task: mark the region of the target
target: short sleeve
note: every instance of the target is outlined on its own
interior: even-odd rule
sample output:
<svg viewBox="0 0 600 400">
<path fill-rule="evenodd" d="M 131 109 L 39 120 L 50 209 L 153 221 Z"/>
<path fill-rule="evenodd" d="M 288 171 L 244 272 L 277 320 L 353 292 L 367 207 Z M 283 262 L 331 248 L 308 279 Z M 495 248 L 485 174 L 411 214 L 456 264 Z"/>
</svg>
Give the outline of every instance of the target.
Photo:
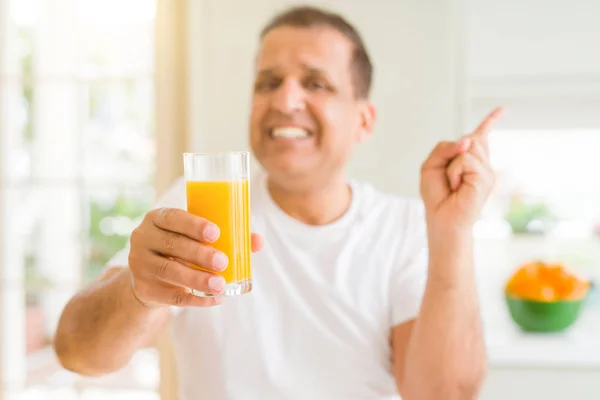
<svg viewBox="0 0 600 400">
<path fill-rule="evenodd" d="M 392 273 L 390 292 L 391 296 L 391 324 L 395 326 L 412 319 L 418 316 L 425 289 L 427 278 L 429 255 L 427 239 L 427 232 L 424 208 L 421 202 L 413 201 L 407 208 L 405 214 L 406 228 L 397 262 Z"/>
</svg>

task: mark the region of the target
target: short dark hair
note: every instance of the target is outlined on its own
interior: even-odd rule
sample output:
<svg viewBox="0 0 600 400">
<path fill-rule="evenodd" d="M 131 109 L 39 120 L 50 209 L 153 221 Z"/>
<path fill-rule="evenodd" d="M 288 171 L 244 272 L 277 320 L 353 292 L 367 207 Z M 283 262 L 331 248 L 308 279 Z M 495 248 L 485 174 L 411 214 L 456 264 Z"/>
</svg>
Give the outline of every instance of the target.
<svg viewBox="0 0 600 400">
<path fill-rule="evenodd" d="M 353 51 L 351 64 L 355 94 L 357 98 L 368 98 L 371 89 L 373 70 L 370 58 L 363 41 L 356 28 L 340 15 L 336 13 L 322 9 L 310 6 L 297 6 L 288 9 L 274 16 L 261 32 L 260 36 L 261 40 L 271 31 L 276 28 L 286 26 L 291 27 L 306 28 L 325 27 L 334 29 L 349 39 L 353 47 Z"/>
</svg>

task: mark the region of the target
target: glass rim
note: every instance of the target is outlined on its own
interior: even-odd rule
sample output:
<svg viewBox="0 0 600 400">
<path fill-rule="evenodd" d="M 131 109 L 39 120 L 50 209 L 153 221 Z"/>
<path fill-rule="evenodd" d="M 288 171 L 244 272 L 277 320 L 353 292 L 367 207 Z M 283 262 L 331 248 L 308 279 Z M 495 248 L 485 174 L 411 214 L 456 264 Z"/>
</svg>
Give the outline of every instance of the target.
<svg viewBox="0 0 600 400">
<path fill-rule="evenodd" d="M 184 158 L 186 156 L 222 156 L 245 155 L 249 155 L 250 151 L 219 151 L 217 152 L 184 152 L 183 154 Z"/>
</svg>

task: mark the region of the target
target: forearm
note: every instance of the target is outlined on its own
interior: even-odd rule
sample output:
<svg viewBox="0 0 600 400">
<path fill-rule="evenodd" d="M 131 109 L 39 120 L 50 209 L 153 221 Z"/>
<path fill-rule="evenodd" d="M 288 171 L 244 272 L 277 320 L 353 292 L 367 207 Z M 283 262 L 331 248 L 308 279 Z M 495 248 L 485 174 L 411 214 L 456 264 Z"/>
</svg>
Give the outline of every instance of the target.
<svg viewBox="0 0 600 400">
<path fill-rule="evenodd" d="M 420 314 L 415 323 L 407 351 L 405 383 L 406 399 L 475 399 L 486 371 L 486 354 L 479 308 L 473 261 L 473 238 L 468 234 L 454 232 L 430 231 L 429 239 L 430 247 L 429 275 Z"/>
<path fill-rule="evenodd" d="M 170 316 L 169 308 L 152 309 L 144 306 L 133 296 L 130 281 L 131 277 L 129 270 L 123 269 L 85 289 L 72 298 L 65 308 L 58 325 L 54 345 L 56 353 L 65 368 L 84 375 L 101 375 L 115 371 L 126 365 L 134 353 L 151 341 Z"/>
</svg>

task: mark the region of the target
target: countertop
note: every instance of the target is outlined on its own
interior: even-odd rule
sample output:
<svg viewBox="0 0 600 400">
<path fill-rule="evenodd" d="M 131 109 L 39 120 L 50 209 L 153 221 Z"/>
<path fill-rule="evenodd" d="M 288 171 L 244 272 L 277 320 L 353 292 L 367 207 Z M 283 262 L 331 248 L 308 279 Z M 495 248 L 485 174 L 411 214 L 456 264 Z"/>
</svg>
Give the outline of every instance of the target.
<svg viewBox="0 0 600 400">
<path fill-rule="evenodd" d="M 484 304 L 484 325 L 491 368 L 596 368 L 600 370 L 600 300 L 597 296 L 590 299 L 576 322 L 564 332 L 548 334 L 526 333 L 521 331 L 511 319 L 505 306 L 500 298 L 496 304 Z"/>
</svg>

